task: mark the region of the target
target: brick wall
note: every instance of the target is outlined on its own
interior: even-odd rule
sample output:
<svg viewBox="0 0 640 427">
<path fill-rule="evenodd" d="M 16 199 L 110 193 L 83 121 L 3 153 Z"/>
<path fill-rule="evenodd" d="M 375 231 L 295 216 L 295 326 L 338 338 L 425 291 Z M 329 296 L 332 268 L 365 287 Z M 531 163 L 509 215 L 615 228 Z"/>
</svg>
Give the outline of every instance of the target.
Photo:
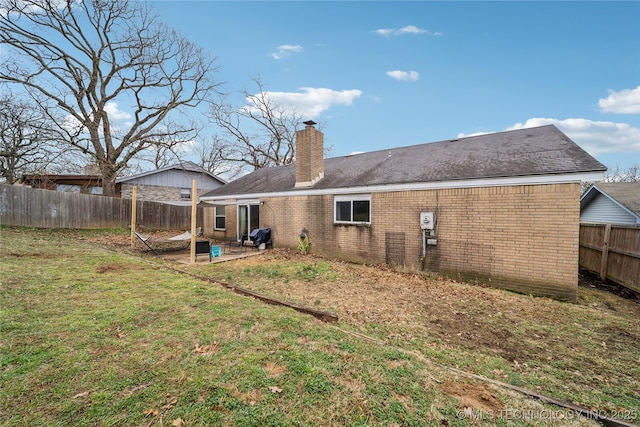
<svg viewBox="0 0 640 427">
<path fill-rule="evenodd" d="M 355 262 L 370 263 L 388 263 L 400 268 L 432 271 L 454 276 L 465 280 L 537 295 L 545 295 L 562 299 L 575 300 L 578 277 L 579 210 L 579 184 L 530 185 L 376 193 L 371 194 L 371 225 L 339 225 L 333 223 L 333 196 L 312 196 L 265 198 L 260 208 L 260 227 L 271 227 L 276 247 L 297 248 L 297 239 L 303 227 L 309 231 L 311 252 Z M 420 211 L 436 211 L 437 245 L 426 247 L 426 256 L 422 259 L 422 236 L 419 224 Z M 227 206 L 227 235 L 235 235 L 235 211 Z M 212 220 L 205 222 L 212 230 Z"/>
<path fill-rule="evenodd" d="M 203 219 L 205 225 L 203 231 L 204 236 L 213 240 L 220 241 L 225 241 L 233 238 L 237 238 L 237 209 L 235 205 L 227 205 L 225 208 L 225 230 L 214 230 L 215 218 L 215 211 L 213 206 L 203 210 L 204 214 Z"/>
<path fill-rule="evenodd" d="M 137 200 L 162 201 L 178 201 L 187 202 L 191 200 L 190 198 L 181 198 L 181 188 L 164 186 L 142 185 L 136 185 L 137 189 Z M 133 185 L 123 183 L 121 189 L 121 197 L 123 198 L 132 199 Z M 198 190 L 198 194 L 202 195 L 210 191 L 210 189 L 205 189 L 201 190 Z M 191 190 L 189 187 L 189 193 Z"/>
<path fill-rule="evenodd" d="M 307 187 L 316 182 L 324 176 L 324 158 L 323 133 L 311 126 L 306 126 L 304 129 L 296 132 L 296 187 Z"/>
<path fill-rule="evenodd" d="M 579 206 L 580 184 L 556 184 L 548 185 L 497 187 L 439 190 L 434 205 L 433 198 L 424 197 L 437 213 L 438 246 L 428 246 L 424 264 L 426 269 L 460 276 L 464 279 L 532 294 L 545 295 L 571 300 L 575 300 L 578 281 Z"/>
</svg>

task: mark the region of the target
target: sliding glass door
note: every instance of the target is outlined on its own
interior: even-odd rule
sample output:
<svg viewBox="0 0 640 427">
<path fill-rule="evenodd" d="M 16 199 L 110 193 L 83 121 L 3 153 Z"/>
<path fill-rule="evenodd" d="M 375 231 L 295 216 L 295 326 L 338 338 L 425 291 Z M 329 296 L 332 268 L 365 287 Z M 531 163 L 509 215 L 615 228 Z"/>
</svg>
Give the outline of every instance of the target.
<svg viewBox="0 0 640 427">
<path fill-rule="evenodd" d="M 237 220 L 238 228 L 238 237 L 241 238 L 245 235 L 245 240 L 249 240 L 249 235 L 252 230 L 259 227 L 259 203 L 255 203 L 239 204 L 238 207 L 238 222 Z"/>
</svg>

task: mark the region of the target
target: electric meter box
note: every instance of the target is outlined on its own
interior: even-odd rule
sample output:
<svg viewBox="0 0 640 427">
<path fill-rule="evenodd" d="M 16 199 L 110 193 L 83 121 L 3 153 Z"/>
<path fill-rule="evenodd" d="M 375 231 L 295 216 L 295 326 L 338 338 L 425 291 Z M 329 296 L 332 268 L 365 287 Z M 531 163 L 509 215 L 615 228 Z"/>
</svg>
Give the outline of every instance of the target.
<svg viewBox="0 0 640 427">
<path fill-rule="evenodd" d="M 421 212 L 420 215 L 420 226 L 422 230 L 433 230 L 434 228 L 434 212 Z"/>
</svg>

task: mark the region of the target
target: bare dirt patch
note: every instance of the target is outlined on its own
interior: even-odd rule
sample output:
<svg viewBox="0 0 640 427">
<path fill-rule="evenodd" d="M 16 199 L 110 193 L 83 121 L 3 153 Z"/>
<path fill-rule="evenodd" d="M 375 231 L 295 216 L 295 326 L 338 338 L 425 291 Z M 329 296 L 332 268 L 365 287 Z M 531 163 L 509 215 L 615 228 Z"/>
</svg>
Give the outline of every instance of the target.
<svg viewBox="0 0 640 427">
<path fill-rule="evenodd" d="M 324 280 L 290 280 L 268 279 L 251 276 L 239 285 L 267 295 L 317 308 L 335 311 L 341 320 L 357 324 L 375 323 L 388 325 L 387 340 L 427 340 L 433 344 L 460 347 L 470 350 L 484 350 L 516 363 L 535 358 L 547 359 L 555 347 L 562 348 L 568 343 L 555 340 L 546 325 L 553 324 L 558 314 L 558 302 L 554 301 L 545 308 L 523 303 L 523 296 L 499 290 L 461 283 L 446 279 L 409 273 L 400 273 L 381 265 L 369 266 L 333 261 L 330 265 L 336 279 Z M 320 264 L 328 261 L 321 258 L 305 257 L 292 252 L 275 250 L 262 256 L 238 260 L 225 267 L 225 275 L 234 270 L 240 274 L 255 269 L 259 270 L 278 262 Z M 539 320 L 539 328 L 523 322 L 523 318 L 535 318 Z M 523 334 L 528 342 L 523 346 Z M 552 301 L 544 297 L 537 300 Z M 579 348 L 577 341 L 572 348 Z"/>
<path fill-rule="evenodd" d="M 640 296 L 632 290 L 627 288 L 608 279 L 603 280 L 596 274 L 586 270 L 581 269 L 579 273 L 579 286 L 586 288 L 592 288 L 602 290 L 608 292 L 626 299 L 638 301 L 640 304 Z"/>
<path fill-rule="evenodd" d="M 475 382 L 462 382 L 450 381 L 438 386 L 440 390 L 456 398 L 459 403 L 461 408 L 467 408 L 478 409 L 490 413 L 498 413 L 504 409 L 504 405 L 495 392 L 486 384 Z"/>
<path fill-rule="evenodd" d="M 101 246 L 119 250 L 125 250 L 130 249 L 131 243 L 131 236 L 129 232 L 109 233 L 109 232 L 94 234 L 76 230 L 68 230 L 67 233 L 76 239 L 82 241 L 86 241 Z M 142 230 L 137 230 L 143 234 L 152 236 L 155 238 L 168 238 L 173 237 L 184 232 L 186 230 L 160 230 L 149 232 L 148 233 Z M 142 252 L 148 250 L 136 237 L 134 240 L 136 247 L 136 249 Z"/>
</svg>

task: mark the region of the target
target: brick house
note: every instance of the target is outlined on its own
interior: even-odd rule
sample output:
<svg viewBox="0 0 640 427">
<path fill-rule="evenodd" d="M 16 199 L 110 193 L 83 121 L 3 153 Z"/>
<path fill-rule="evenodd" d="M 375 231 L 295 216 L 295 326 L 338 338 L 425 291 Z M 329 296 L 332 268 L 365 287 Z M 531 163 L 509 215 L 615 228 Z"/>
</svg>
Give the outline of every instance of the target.
<svg viewBox="0 0 640 427">
<path fill-rule="evenodd" d="M 470 137 L 332 158 L 323 160 L 323 134 L 307 121 L 307 127 L 297 132 L 296 164 L 260 169 L 202 196 L 201 201 L 215 205 L 205 216 L 205 234 L 216 239 L 237 238 L 256 227 L 271 227 L 275 247 L 296 248 L 302 229 L 308 234 L 312 253 L 363 263 L 386 263 L 396 268 L 431 271 L 521 292 L 575 300 L 578 281 L 578 249 L 581 181 L 601 180 L 606 168 L 552 125 Z"/>
</svg>

